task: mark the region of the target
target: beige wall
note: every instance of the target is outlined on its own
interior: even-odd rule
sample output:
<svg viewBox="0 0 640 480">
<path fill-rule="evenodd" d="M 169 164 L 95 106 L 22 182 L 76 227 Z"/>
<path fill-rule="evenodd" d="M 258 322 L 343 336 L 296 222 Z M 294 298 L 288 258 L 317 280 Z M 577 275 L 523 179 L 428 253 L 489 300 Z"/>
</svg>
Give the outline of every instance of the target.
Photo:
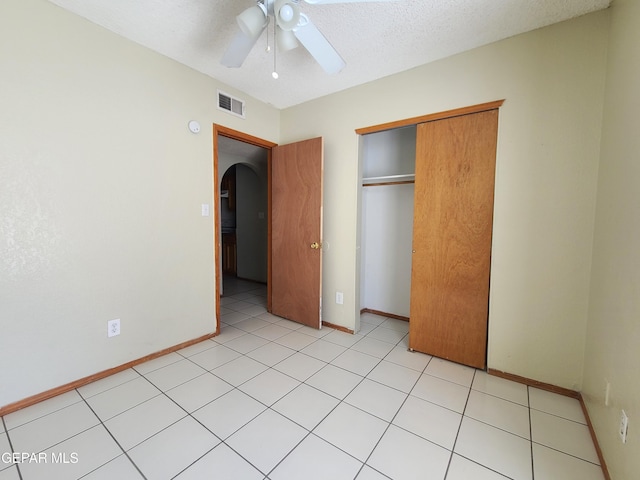
<svg viewBox="0 0 640 480">
<path fill-rule="evenodd" d="M 3 0 L 0 4 L 0 352 L 0 406 L 214 331 L 213 216 L 201 218 L 200 205 L 213 203 L 212 122 L 278 142 L 280 112 L 207 77 L 111 33 L 42 0 Z M 250 118 L 244 121 L 216 109 L 216 88 L 245 97 Z M 106 333 L 107 320 L 121 318 L 122 335 L 108 340 Z M 187 122 L 193 118 L 203 125 L 200 135 L 188 132 Z"/>
<path fill-rule="evenodd" d="M 640 106 L 640 3 L 635 0 L 615 0 L 611 9 L 611 22 L 600 170 L 598 188 L 590 303 L 585 357 L 583 394 L 612 478 L 618 480 L 638 478 L 640 470 L 640 292 L 640 158 L 640 136 L 638 130 L 638 113 Z M 627 444 L 622 444 L 618 436 L 619 415 L 623 408 L 630 418 L 629 434 Z M 609 407 L 604 404 L 606 382 L 611 384 Z"/>
<path fill-rule="evenodd" d="M 357 327 L 358 296 L 358 145 L 357 128 L 499 99 L 507 99 L 500 111 L 489 328 L 489 367 L 569 388 L 581 389 L 588 299 L 608 27 L 608 12 L 604 11 L 512 38 L 333 95 L 284 110 L 281 116 L 282 142 L 317 136 L 325 138 L 324 240 L 330 247 L 324 252 L 323 311 L 325 321 L 350 328 Z M 344 291 L 344 305 L 334 304 L 335 290 Z"/>
</svg>

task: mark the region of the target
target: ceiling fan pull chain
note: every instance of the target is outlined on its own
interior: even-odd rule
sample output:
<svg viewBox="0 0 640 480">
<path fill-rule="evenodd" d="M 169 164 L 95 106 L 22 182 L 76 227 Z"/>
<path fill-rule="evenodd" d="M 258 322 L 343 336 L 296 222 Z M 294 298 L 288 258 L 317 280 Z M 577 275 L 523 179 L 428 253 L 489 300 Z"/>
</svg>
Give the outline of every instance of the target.
<svg viewBox="0 0 640 480">
<path fill-rule="evenodd" d="M 279 76 L 277 72 L 277 67 L 276 63 L 277 59 L 277 41 L 276 37 L 277 33 L 277 26 L 275 21 L 272 23 L 274 24 L 273 31 L 274 40 L 273 41 L 274 47 L 273 51 L 274 55 L 274 64 L 273 68 L 272 77 L 277 80 Z"/>
</svg>

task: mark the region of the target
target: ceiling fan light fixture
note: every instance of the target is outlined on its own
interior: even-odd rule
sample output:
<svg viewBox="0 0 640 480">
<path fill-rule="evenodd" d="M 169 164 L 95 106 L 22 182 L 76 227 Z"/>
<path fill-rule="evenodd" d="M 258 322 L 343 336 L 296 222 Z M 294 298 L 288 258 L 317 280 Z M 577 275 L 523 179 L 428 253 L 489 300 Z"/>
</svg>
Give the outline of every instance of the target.
<svg viewBox="0 0 640 480">
<path fill-rule="evenodd" d="M 257 37 L 263 30 L 268 20 L 267 11 L 263 4 L 258 4 L 247 9 L 237 16 L 236 20 L 242 32 L 250 38 Z"/>
<path fill-rule="evenodd" d="M 276 0 L 274 8 L 274 13 L 277 25 L 283 30 L 288 31 L 296 27 L 300 17 L 299 6 L 289 0 Z"/>
<path fill-rule="evenodd" d="M 276 37 L 277 48 L 281 51 L 288 51 L 294 49 L 300 45 L 292 30 L 282 30 L 279 26 Z"/>
</svg>

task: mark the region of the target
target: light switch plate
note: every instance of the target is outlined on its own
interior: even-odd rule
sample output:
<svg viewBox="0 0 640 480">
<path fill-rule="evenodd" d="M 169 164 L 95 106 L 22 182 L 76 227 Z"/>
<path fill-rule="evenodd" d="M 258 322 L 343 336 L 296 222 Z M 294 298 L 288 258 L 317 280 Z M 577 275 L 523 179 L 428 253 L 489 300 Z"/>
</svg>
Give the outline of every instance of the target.
<svg viewBox="0 0 640 480">
<path fill-rule="evenodd" d="M 201 215 L 204 217 L 208 217 L 210 214 L 209 204 L 202 204 L 201 207 Z"/>
</svg>

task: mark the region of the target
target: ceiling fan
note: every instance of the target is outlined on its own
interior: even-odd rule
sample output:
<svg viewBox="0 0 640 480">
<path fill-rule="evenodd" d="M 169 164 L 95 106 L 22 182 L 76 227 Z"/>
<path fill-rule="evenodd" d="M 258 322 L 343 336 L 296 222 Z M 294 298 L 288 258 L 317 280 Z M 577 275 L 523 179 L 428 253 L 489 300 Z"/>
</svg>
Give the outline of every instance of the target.
<svg viewBox="0 0 640 480">
<path fill-rule="evenodd" d="M 233 39 L 222 58 L 221 63 L 228 67 L 237 68 L 242 65 L 260 36 L 267 27 L 271 17 L 275 23 L 274 32 L 277 48 L 281 51 L 287 51 L 297 47 L 301 43 L 327 73 L 334 74 L 342 70 L 346 63 L 325 37 L 311 21 L 308 16 L 300 11 L 300 0 L 256 0 L 256 5 L 245 10 L 237 16 L 236 20 L 240 30 Z M 303 0 L 309 4 L 323 4 L 377 2 L 392 1 L 396 0 Z M 273 77 L 278 78 L 274 65 Z"/>
</svg>

